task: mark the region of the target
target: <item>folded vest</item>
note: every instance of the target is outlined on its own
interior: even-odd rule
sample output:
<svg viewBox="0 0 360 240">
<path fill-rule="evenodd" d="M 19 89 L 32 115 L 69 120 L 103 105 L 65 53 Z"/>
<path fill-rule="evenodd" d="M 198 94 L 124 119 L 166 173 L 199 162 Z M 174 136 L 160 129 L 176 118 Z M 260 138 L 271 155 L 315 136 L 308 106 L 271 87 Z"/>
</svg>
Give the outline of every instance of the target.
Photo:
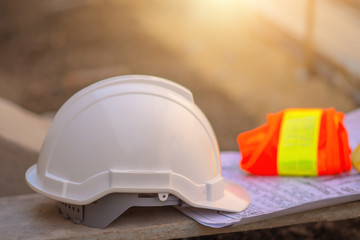
<svg viewBox="0 0 360 240">
<path fill-rule="evenodd" d="M 343 123 L 344 114 L 340 112 L 336 112 L 332 107 L 328 109 L 289 109 L 273 114 L 268 114 L 267 119 L 267 123 L 255 129 L 239 134 L 237 140 L 242 156 L 240 167 L 249 173 L 263 175 L 314 176 L 332 174 L 337 174 L 351 169 L 351 161 L 350 157 L 351 151 L 349 145 L 347 132 Z"/>
</svg>

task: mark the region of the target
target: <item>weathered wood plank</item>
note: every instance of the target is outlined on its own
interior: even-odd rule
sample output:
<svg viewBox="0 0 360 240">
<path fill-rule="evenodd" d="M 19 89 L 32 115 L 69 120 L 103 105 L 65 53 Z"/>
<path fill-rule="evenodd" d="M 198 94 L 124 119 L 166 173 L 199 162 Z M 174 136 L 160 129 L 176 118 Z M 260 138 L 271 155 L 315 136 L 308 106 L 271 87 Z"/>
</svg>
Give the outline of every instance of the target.
<svg viewBox="0 0 360 240">
<path fill-rule="evenodd" d="M 2 98 L 0 98 L 0 114 L 1 118 L 0 125 L 0 137 L 1 137 L 9 141 L 13 142 L 30 151 L 39 152 L 44 138 L 51 123 L 51 119 L 38 115 L 27 110 L 13 103 Z"/>
<path fill-rule="evenodd" d="M 285 216 L 275 218 L 255 223 L 244 225 L 238 225 L 227 228 L 215 229 L 203 226 L 183 215 L 172 207 L 160 207 L 132 208 L 105 229 L 97 229 L 75 224 L 70 221 L 63 218 L 57 211 L 55 202 L 38 194 L 30 194 L 18 196 L 0 198 L 0 227 L 1 239 L 85 239 L 162 239 L 179 238 L 223 233 L 253 230 L 271 228 L 304 223 L 324 221 L 333 221 L 360 217 L 360 201 L 356 202 Z"/>
</svg>

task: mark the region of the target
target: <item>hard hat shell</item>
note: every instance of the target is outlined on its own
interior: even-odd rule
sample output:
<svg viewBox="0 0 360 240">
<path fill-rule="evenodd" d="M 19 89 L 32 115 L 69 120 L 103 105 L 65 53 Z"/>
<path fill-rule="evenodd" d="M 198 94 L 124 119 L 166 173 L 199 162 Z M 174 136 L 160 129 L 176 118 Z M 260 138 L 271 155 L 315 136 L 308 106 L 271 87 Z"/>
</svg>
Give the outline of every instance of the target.
<svg viewBox="0 0 360 240">
<path fill-rule="evenodd" d="M 85 205 L 111 193 L 170 193 L 192 206 L 197 207 L 229 211 L 241 211 L 249 205 L 249 195 L 242 187 L 230 183 L 224 180 L 221 173 L 221 166 L 217 140 L 210 124 L 205 116 L 195 104 L 191 92 L 185 88 L 173 82 L 156 77 L 139 75 L 128 75 L 107 79 L 88 86 L 73 96 L 60 108 L 53 121 L 41 149 L 38 162 L 27 170 L 26 177 L 29 186 L 34 190 L 56 200 L 70 204 Z"/>
</svg>

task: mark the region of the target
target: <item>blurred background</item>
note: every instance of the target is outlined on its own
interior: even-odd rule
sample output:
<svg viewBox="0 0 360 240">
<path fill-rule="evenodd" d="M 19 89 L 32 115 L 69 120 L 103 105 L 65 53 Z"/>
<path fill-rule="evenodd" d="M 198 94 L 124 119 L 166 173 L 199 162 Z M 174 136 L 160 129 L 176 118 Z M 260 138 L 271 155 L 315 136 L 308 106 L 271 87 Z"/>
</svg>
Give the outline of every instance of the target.
<svg viewBox="0 0 360 240">
<path fill-rule="evenodd" d="M 349 112 L 360 104 L 360 5 L 359 1 L 313 0 L 251 0 L 224 0 L 169 1 L 161 0 L 139 1 L 113 0 L 53 0 L 23 1 L 1 0 L 0 8 L 0 96 L 16 103 L 27 109 L 41 114 L 55 112 L 73 93 L 94 82 L 111 76 L 127 74 L 146 74 L 160 76 L 179 83 L 192 90 L 196 102 L 208 117 L 214 128 L 222 150 L 237 150 L 235 138 L 238 133 L 257 126 L 265 121 L 267 113 L 281 110 L 288 107 L 334 107 L 340 111 Z"/>
<path fill-rule="evenodd" d="M 360 2 L 356 0 L 189 0 L 176 1 L 156 0 L 141 1 L 119 0 L 26 0 L 0 0 L 0 97 L 15 103 L 28 110 L 42 116 L 51 117 L 70 96 L 87 85 L 108 77 L 127 74 L 142 74 L 155 75 L 180 83 L 192 91 L 196 102 L 208 117 L 216 133 L 221 150 L 237 150 L 236 137 L 239 133 L 258 126 L 266 121 L 266 114 L 291 107 L 333 107 L 340 111 L 348 112 L 360 106 Z M 15 156 L 16 149 L 2 143 L 0 154 L 9 158 L 16 156 L 18 160 L 16 167 L 23 186 L 2 192 L 2 196 L 30 192 L 23 182 L 25 168 L 37 161 L 37 151 Z M 6 153 L 5 148 L 12 149 Z"/>
</svg>

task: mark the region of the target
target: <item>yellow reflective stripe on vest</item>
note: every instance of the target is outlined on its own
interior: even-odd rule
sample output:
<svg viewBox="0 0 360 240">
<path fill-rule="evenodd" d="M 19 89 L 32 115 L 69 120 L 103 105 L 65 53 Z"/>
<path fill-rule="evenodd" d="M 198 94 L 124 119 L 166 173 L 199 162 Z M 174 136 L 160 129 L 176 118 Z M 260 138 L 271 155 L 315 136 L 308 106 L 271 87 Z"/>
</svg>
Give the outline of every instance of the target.
<svg viewBox="0 0 360 240">
<path fill-rule="evenodd" d="M 279 175 L 303 175 L 314 176 L 318 175 L 317 164 L 317 156 L 319 132 L 322 110 L 320 109 L 311 109 L 295 110 L 286 110 L 285 112 L 282 121 L 279 139 L 277 155 L 277 167 Z"/>
</svg>

